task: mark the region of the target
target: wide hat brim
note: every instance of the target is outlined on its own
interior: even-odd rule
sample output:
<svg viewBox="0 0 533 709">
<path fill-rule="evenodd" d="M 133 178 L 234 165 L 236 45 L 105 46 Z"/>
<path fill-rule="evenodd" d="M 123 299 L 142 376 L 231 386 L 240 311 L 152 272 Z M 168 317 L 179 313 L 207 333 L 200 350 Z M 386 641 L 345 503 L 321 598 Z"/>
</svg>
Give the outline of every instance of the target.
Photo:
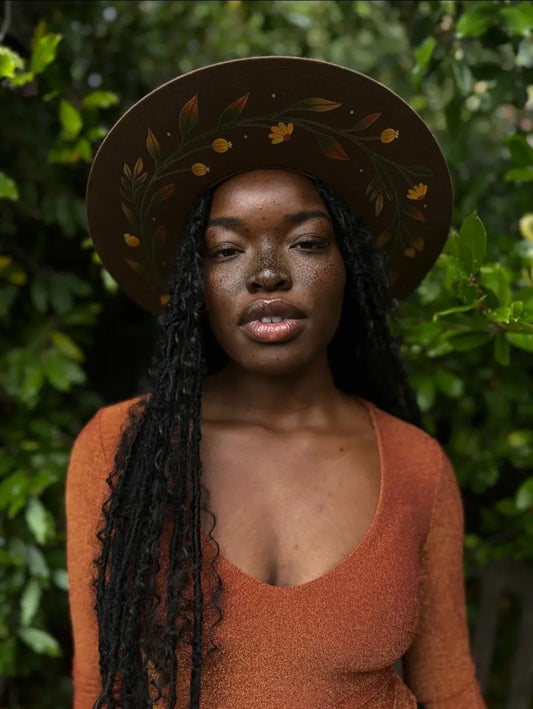
<svg viewBox="0 0 533 709">
<path fill-rule="evenodd" d="M 446 162 L 432 133 L 414 110 L 390 89 L 362 74 L 340 66 L 316 60 L 277 56 L 240 59 L 207 66 L 173 79 L 144 97 L 125 113 L 107 135 L 97 153 L 88 179 L 87 202 L 89 229 L 102 262 L 122 289 L 147 310 L 158 315 L 167 299 L 167 287 L 174 265 L 174 254 L 192 205 L 200 194 L 230 176 L 253 169 L 274 168 L 291 170 L 318 178 L 333 188 L 372 231 L 380 248 L 385 249 L 394 296 L 402 298 L 417 286 L 439 254 L 448 235 L 452 208 L 452 188 Z"/>
</svg>

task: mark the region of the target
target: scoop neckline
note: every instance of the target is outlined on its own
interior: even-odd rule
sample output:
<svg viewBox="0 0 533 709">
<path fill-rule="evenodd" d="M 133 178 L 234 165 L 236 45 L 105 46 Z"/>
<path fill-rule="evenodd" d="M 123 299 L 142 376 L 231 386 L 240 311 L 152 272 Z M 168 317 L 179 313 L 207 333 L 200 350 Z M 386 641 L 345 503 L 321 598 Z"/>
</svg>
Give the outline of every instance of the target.
<svg viewBox="0 0 533 709">
<path fill-rule="evenodd" d="M 230 573 L 241 578 L 251 586 L 255 586 L 266 591 L 277 593 L 294 593 L 324 584 L 328 581 L 355 558 L 361 554 L 364 549 L 371 541 L 375 534 L 383 514 L 384 498 L 387 485 L 387 478 L 386 474 L 387 468 L 383 450 L 383 442 L 378 420 L 379 409 L 371 402 L 365 399 L 357 397 L 358 401 L 364 405 L 368 411 L 376 439 L 378 454 L 380 481 L 380 488 L 377 505 L 372 519 L 364 535 L 351 552 L 342 559 L 330 569 L 320 576 L 302 583 L 289 586 L 279 586 L 265 582 L 252 576 L 237 566 L 223 554 L 219 552 L 214 565 L 224 566 Z M 207 533 L 201 528 L 201 536 L 205 545 L 212 548 L 213 542 Z"/>
</svg>

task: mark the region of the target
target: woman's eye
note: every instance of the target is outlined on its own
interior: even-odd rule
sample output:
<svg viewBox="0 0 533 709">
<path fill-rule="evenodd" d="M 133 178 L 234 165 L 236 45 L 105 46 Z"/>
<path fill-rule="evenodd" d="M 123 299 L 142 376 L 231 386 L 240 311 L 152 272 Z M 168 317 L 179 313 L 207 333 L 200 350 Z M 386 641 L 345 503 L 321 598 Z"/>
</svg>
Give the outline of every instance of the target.
<svg viewBox="0 0 533 709">
<path fill-rule="evenodd" d="M 240 251 L 235 247 L 225 246 L 215 250 L 212 254 L 212 258 L 222 259 L 232 257 Z"/>
<path fill-rule="evenodd" d="M 293 246 L 299 250 L 310 251 L 321 250 L 327 248 L 328 242 L 324 239 L 306 239 L 298 242 Z"/>
</svg>

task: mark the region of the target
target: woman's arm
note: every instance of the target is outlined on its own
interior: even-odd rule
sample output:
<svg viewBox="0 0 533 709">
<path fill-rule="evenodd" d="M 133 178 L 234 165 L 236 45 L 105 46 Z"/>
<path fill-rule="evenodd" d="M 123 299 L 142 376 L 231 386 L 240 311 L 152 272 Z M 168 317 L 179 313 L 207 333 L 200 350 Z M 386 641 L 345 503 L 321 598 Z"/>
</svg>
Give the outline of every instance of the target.
<svg viewBox="0 0 533 709">
<path fill-rule="evenodd" d="M 433 506 L 430 530 L 422 552 L 422 576 L 420 592 L 421 612 L 417 633 L 413 642 L 403 658 L 405 681 L 420 702 L 428 709 L 486 709 L 475 676 L 475 669 L 470 650 L 467 624 L 462 561 L 463 557 L 464 530 L 463 509 L 460 493 L 452 466 L 446 456 L 442 453 L 441 473 Z"/>
<path fill-rule="evenodd" d="M 100 525 L 102 504 L 107 494 L 106 479 L 109 473 L 109 466 L 104 454 L 100 430 L 102 410 L 83 429 L 76 440 L 72 450 L 66 486 L 67 538 L 67 566 L 69 577 L 69 600 L 74 643 L 73 681 L 74 685 L 74 709 L 91 709 L 100 692 L 98 637 L 94 594 L 92 583 L 95 576 L 94 558 L 98 555 L 99 551 L 96 535 Z"/>
</svg>

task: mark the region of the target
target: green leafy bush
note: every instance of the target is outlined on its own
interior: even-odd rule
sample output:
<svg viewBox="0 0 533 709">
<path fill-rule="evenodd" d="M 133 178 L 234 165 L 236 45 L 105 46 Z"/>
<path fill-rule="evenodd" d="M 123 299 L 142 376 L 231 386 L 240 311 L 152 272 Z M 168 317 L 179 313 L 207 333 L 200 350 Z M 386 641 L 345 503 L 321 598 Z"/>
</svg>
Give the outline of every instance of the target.
<svg viewBox="0 0 533 709">
<path fill-rule="evenodd" d="M 464 495 L 467 524 L 467 571 L 499 555 L 533 561 L 533 400 L 530 394 L 533 344 L 533 220 L 530 183 L 533 178 L 533 2 L 356 2 L 125 2 L 89 2 L 17 2 L 0 53 L 0 95 L 3 140 L 0 175 L 0 400 L 2 408 L 0 466 L 0 675 L 3 679 L 1 707 L 69 707 L 71 645 L 66 594 L 63 491 L 69 452 L 75 435 L 99 406 L 135 394 L 149 357 L 155 324 L 117 291 L 112 277 L 102 268 L 88 240 L 83 203 L 88 167 L 98 142 L 124 109 L 153 87 L 179 73 L 215 61 L 253 54 L 292 54 L 322 58 L 354 67 L 389 85 L 413 105 L 437 134 L 449 161 L 455 188 L 453 229 L 443 254 L 417 292 L 400 306 L 397 327 L 404 341 L 403 352 L 429 431 L 440 438 L 454 463 Z M 490 699 L 492 709 L 503 705 L 497 691 Z"/>
</svg>

